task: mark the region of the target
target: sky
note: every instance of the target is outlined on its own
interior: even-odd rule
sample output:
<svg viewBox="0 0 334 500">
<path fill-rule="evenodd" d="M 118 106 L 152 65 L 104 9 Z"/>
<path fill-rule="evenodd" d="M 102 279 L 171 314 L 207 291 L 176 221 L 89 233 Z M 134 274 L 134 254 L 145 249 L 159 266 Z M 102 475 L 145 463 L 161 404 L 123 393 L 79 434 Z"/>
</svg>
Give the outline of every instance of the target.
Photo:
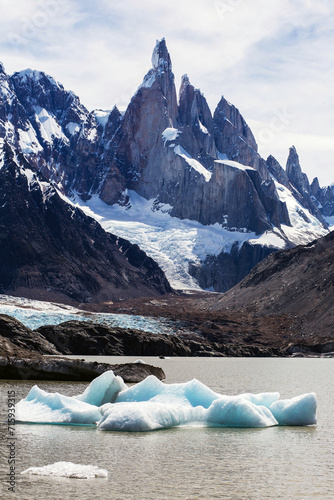
<svg viewBox="0 0 334 500">
<path fill-rule="evenodd" d="M 115 105 L 124 110 L 151 65 L 151 55 L 157 39 L 165 38 L 172 61 L 178 91 L 182 74 L 188 74 L 191 83 L 204 94 L 213 113 L 222 95 L 239 109 L 252 130 L 259 146 L 259 152 L 265 159 L 270 153 L 285 167 L 289 149 L 293 144 L 298 152 L 302 169 L 309 177 L 310 182 L 317 176 L 322 186 L 334 183 L 334 50 L 334 2 L 330 0 L 63 0 L 0 0 L 0 60 L 9 74 L 28 68 L 44 71 L 78 95 L 88 109 L 111 109 Z"/>
</svg>

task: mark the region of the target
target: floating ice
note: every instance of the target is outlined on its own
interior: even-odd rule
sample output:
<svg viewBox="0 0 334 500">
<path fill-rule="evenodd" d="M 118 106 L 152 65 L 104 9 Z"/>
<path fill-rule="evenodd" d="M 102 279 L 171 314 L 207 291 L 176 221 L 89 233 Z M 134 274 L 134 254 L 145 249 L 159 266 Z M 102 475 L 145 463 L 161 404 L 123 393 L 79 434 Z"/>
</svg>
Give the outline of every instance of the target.
<svg viewBox="0 0 334 500">
<path fill-rule="evenodd" d="M 80 479 L 101 478 L 108 478 L 108 471 L 104 469 L 100 469 L 95 465 L 86 465 L 76 464 L 69 462 L 61 461 L 63 462 L 59 462 L 41 467 L 31 467 L 20 473 L 26 475 L 31 475 L 52 476 L 72 478 Z"/>
<path fill-rule="evenodd" d="M 22 422 L 75 424 L 94 424 L 101 430 L 134 431 L 148 431 L 179 426 L 250 427 L 266 427 L 278 425 L 312 425 L 316 423 L 316 412 L 317 402 L 314 394 L 307 394 L 285 400 L 279 400 L 279 393 L 275 392 L 255 394 L 246 393 L 235 396 L 228 396 L 217 393 L 195 379 L 185 383 L 173 384 L 165 384 L 152 375 L 136 385 L 128 388 L 120 377 L 116 377 L 111 370 L 94 379 L 81 395 L 72 397 L 61 395 L 57 393 L 48 393 L 35 386 L 30 391 L 26 399 L 20 401 L 17 405 L 17 419 Z"/>
<path fill-rule="evenodd" d="M 100 406 L 106 403 L 111 402 L 111 403 L 115 400 L 118 393 L 122 390 L 128 388 L 120 376 L 115 376 L 112 370 L 110 370 L 105 372 L 92 381 L 83 393 L 75 397 L 77 400 L 85 402 L 95 406 Z"/>
<path fill-rule="evenodd" d="M 76 397 L 70 397 L 62 395 L 58 393 L 49 393 L 41 389 L 36 384 L 30 391 L 26 399 L 21 400 L 16 406 L 16 417 L 18 421 L 26 422 L 43 423 L 84 424 L 93 424 L 101 418 L 101 413 L 98 407 L 83 401 L 79 401 Z"/>
<path fill-rule="evenodd" d="M 311 393 L 289 399 L 274 402 L 270 407 L 270 409 L 280 425 L 293 425 L 297 426 L 304 425 L 311 425 L 316 423 L 316 411 L 317 403 L 315 394 Z"/>
</svg>

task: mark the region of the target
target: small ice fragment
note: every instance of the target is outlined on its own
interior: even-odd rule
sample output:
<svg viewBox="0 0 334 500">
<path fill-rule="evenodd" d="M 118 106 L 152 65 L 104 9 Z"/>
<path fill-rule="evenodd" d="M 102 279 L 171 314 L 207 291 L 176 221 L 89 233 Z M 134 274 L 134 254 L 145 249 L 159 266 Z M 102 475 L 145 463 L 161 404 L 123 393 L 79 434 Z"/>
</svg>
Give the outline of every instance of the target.
<svg viewBox="0 0 334 500">
<path fill-rule="evenodd" d="M 312 425 L 317 423 L 316 415 L 317 403 L 316 395 L 313 393 L 306 394 L 289 399 L 277 401 L 270 406 L 270 410 L 278 421 L 279 425 L 301 426 Z"/>
<path fill-rule="evenodd" d="M 20 473 L 26 475 L 39 475 L 44 476 L 63 477 L 81 479 L 104 478 L 108 478 L 108 471 L 104 469 L 100 469 L 95 465 L 88 465 L 74 464 L 76 463 L 61 461 L 63 462 L 59 462 L 41 467 L 31 467 Z"/>
</svg>

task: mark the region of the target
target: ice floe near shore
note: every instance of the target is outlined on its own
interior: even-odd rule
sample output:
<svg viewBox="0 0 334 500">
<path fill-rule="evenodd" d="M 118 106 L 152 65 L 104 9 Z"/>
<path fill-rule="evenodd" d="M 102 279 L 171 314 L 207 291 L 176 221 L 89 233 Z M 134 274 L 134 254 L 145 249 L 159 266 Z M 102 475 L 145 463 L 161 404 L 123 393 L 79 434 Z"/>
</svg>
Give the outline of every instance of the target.
<svg viewBox="0 0 334 500">
<path fill-rule="evenodd" d="M 81 479 L 104 478 L 108 478 L 108 471 L 104 469 L 100 469 L 95 465 L 87 465 L 75 464 L 71 462 L 67 462 L 63 461 L 41 467 L 31 467 L 20 473 L 26 475 L 38 475 L 42 476 L 63 477 Z"/>
<path fill-rule="evenodd" d="M 16 407 L 17 422 L 89 425 L 96 425 L 99 430 L 128 431 L 149 431 L 180 426 L 243 427 L 266 427 L 278 425 L 294 425 L 303 426 L 316 424 L 316 414 L 317 402 L 315 394 L 311 393 L 280 401 L 278 392 L 229 396 L 217 393 L 195 379 L 185 383 L 173 384 L 165 384 L 152 375 L 132 387 L 127 387 L 121 378 L 114 375 L 111 370 L 94 379 L 81 395 L 71 397 L 55 393 L 48 393 L 35 385 L 30 391 L 27 397 L 19 402 Z"/>
</svg>

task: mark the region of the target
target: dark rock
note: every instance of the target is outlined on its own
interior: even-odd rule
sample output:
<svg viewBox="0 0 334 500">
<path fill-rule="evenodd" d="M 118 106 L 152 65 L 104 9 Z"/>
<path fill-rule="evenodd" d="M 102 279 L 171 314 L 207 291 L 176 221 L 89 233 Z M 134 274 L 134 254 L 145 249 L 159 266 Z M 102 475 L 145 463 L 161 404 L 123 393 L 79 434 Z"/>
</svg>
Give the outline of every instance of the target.
<svg viewBox="0 0 334 500">
<path fill-rule="evenodd" d="M 316 177 L 312 183 L 310 187 L 310 194 L 314 202 L 317 206 L 321 212 L 324 217 L 330 217 L 334 215 L 334 187 L 333 185 L 321 188 L 320 188 L 318 179 Z"/>
<path fill-rule="evenodd" d="M 273 176 L 279 183 L 290 189 L 290 182 L 287 173 L 282 167 L 276 159 L 271 155 L 267 158 L 266 163 L 267 167 L 269 171 Z"/>
<path fill-rule="evenodd" d="M 312 198 L 310 192 L 310 187 L 307 175 L 302 172 L 296 148 L 292 146 L 289 151 L 289 155 L 287 161 L 286 169 L 286 173 L 288 177 L 290 183 L 293 188 L 293 193 L 297 200 L 323 223 L 324 227 L 328 227 L 317 205 Z"/>
<path fill-rule="evenodd" d="M 306 245 L 273 253 L 255 267 L 244 280 L 226 293 L 213 308 L 229 308 L 229 310 L 247 310 L 264 319 L 272 314 L 281 317 L 285 316 L 289 317 L 290 327 L 294 334 L 295 338 L 303 338 L 309 342 L 307 344 L 332 342 L 333 329 L 334 277 L 333 261 L 334 257 L 334 231 L 327 235 Z M 311 341 L 317 339 L 316 343 Z"/>
<path fill-rule="evenodd" d="M 29 380 L 47 380 L 70 381 L 90 381 L 97 377 L 106 371 L 112 370 L 115 375 L 120 375 L 126 383 L 136 383 L 144 380 L 148 375 L 155 375 L 158 379 L 163 380 L 165 375 L 162 369 L 148 364 L 136 363 L 130 363 L 115 365 L 111 365 L 106 363 L 88 362 L 81 360 L 74 360 L 59 358 L 43 358 L 32 359 L 26 358 L 8 358 L 0 357 L 0 379 Z"/>
<path fill-rule="evenodd" d="M 225 292 L 241 281 L 251 270 L 254 266 L 260 262 L 271 253 L 277 251 L 275 248 L 252 244 L 245 242 L 240 248 L 238 244 L 234 244 L 230 253 L 223 252 L 216 256 L 208 256 L 202 264 L 197 266 L 190 264 L 189 272 L 198 282 L 203 289 L 210 289 L 221 292 Z"/>
<path fill-rule="evenodd" d="M 53 344 L 47 341 L 44 336 L 43 336 L 36 331 L 31 330 L 15 319 L 7 315 L 0 314 L 0 332 L 1 340 L 6 339 L 12 344 L 18 348 L 36 353 L 54 355 L 60 354 Z M 1 355 L 11 355 L 10 351 L 4 353 L 3 349 Z"/>
<path fill-rule="evenodd" d="M 0 292 L 40 299 L 64 302 L 85 302 L 107 300 L 118 300 L 132 296 L 154 296 L 172 291 L 164 274 L 154 261 L 135 245 L 104 231 L 96 221 L 87 216 L 79 209 L 65 202 L 59 195 L 57 191 L 38 174 L 31 171 L 25 159 L 21 156 L 19 165 L 15 162 L 13 150 L 7 145 L 5 152 L 5 165 L 0 171 L 0 204 L 2 208 L 0 215 L 0 232 L 3 236 L 0 248 Z"/>
<path fill-rule="evenodd" d="M 57 350 L 63 354 L 96 355 L 124 355 L 147 356 L 189 356 L 191 352 L 190 348 L 181 339 L 174 335 L 156 334 L 130 329 L 126 330 L 118 327 L 108 327 L 101 324 L 86 322 L 74 321 L 70 321 L 54 326 L 42 326 L 37 331 L 45 338 L 56 346 Z"/>
</svg>

